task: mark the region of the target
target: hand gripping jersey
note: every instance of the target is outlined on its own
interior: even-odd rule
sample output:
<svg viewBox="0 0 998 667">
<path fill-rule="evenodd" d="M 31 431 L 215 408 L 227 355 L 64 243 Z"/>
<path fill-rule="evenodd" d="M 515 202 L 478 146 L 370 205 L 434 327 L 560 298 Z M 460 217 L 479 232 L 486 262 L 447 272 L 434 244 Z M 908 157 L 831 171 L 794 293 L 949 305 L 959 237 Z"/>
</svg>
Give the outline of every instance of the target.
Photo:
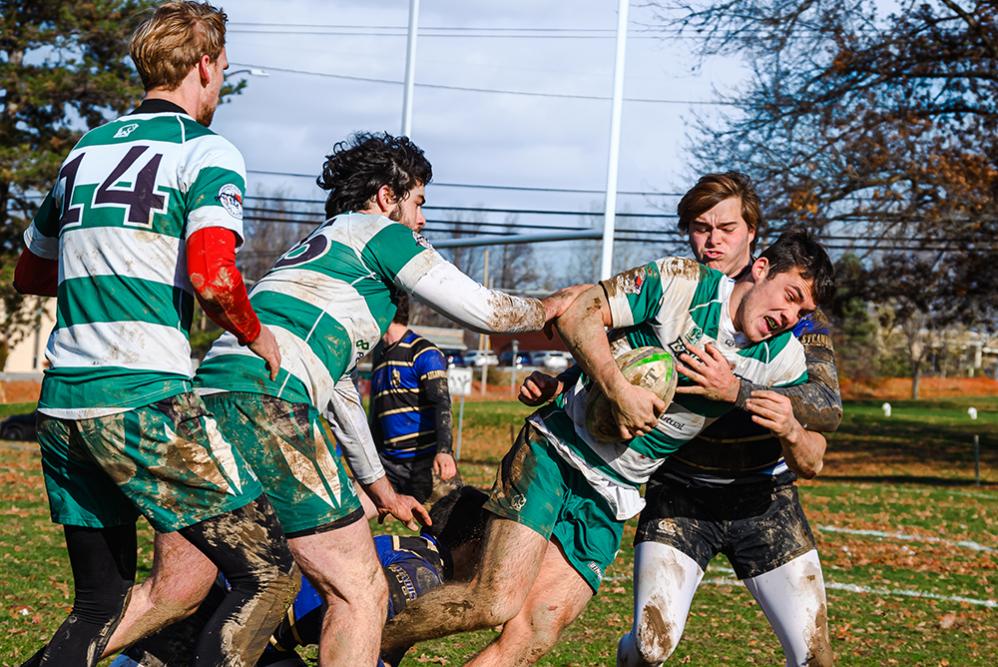
<svg viewBox="0 0 998 667">
<path fill-rule="evenodd" d="M 185 239 L 205 227 L 224 227 L 242 236 L 242 199 L 245 186 L 244 162 L 236 148 L 170 103 L 156 100 L 144 102 L 135 112 L 86 133 L 64 161 L 56 183 L 23 236 L 29 250 L 40 257 L 59 260 L 58 317 L 45 353 L 49 363 L 39 405 L 40 412 L 61 418 L 86 418 L 126 411 L 189 390 L 192 372 L 188 334 L 193 312 L 193 294 L 186 272 Z"/>
<path fill-rule="evenodd" d="M 768 386 L 789 386 L 807 381 L 803 348 L 789 331 L 755 345 L 734 329 L 729 312 L 729 301 L 735 282 L 721 273 L 685 258 L 665 258 L 623 273 L 603 282 L 616 331 L 611 347 L 616 354 L 630 348 L 649 345 L 667 348 L 677 356 L 693 344 L 701 348 L 710 341 L 735 367 L 734 374 Z M 585 429 L 585 408 L 592 381 L 583 373 L 576 384 L 559 396 L 555 404 L 563 409 L 538 411 L 531 419 L 559 454 L 586 477 L 590 484 L 607 500 L 619 520 L 625 520 L 640 511 L 643 505 L 638 490 L 665 459 L 732 407 L 731 405 L 678 394 L 651 433 L 625 441 L 602 444 Z M 680 375 L 680 385 L 691 385 L 688 379 Z"/>
<path fill-rule="evenodd" d="M 756 484 L 767 481 L 776 484 L 792 482 L 796 477 L 784 459 L 780 442 L 769 430 L 753 422 L 750 413 L 741 409 L 734 409 L 712 424 L 688 445 L 667 460 L 652 480 L 668 477 L 687 485 L 700 486 L 725 486 L 731 484 Z M 818 311 L 801 320 L 793 330 L 793 334 L 803 345 L 808 359 L 809 383 L 819 382 L 826 386 L 834 384 L 837 395 L 837 385 L 828 320 Z M 818 387 L 808 384 L 796 388 L 812 398 L 811 405 L 823 405 L 824 395 Z M 824 355 L 822 360 L 811 357 L 817 347 Z M 796 414 L 801 423 L 808 423 L 805 415 Z"/>
</svg>

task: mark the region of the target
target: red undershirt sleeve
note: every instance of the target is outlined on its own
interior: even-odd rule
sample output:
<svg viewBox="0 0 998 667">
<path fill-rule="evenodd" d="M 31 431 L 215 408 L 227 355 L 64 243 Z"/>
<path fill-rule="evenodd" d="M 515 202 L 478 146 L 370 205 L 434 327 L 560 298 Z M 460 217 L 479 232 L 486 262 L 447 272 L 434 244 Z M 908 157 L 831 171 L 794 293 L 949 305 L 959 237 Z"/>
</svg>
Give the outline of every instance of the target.
<svg viewBox="0 0 998 667">
<path fill-rule="evenodd" d="M 231 230 L 219 227 L 209 227 L 197 231 L 187 239 L 187 265 L 189 278 L 199 301 L 207 316 L 224 329 L 234 334 L 242 345 L 250 344 L 259 336 L 261 325 L 257 315 L 251 306 L 246 288 L 241 275 L 235 264 L 236 235 Z"/>
<path fill-rule="evenodd" d="M 16 291 L 22 294 L 26 294 L 42 296 L 57 296 L 58 282 L 58 261 L 39 257 L 26 248 L 22 252 L 15 267 L 13 284 Z"/>
</svg>

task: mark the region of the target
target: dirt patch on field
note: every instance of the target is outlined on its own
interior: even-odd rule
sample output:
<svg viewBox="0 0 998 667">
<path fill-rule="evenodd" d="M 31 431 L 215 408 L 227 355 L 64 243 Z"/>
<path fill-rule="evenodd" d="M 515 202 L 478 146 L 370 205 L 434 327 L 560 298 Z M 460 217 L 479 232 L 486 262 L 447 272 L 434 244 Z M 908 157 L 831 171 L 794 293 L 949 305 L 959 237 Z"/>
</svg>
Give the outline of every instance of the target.
<svg viewBox="0 0 998 667">
<path fill-rule="evenodd" d="M 998 395 L 998 381 L 986 377 L 970 378 L 953 378 L 925 377 L 920 380 L 920 399 Z M 841 377 L 841 389 L 843 398 L 847 400 L 864 399 L 886 399 L 897 400 L 910 399 L 912 382 L 910 378 L 876 378 L 861 382 Z"/>
</svg>

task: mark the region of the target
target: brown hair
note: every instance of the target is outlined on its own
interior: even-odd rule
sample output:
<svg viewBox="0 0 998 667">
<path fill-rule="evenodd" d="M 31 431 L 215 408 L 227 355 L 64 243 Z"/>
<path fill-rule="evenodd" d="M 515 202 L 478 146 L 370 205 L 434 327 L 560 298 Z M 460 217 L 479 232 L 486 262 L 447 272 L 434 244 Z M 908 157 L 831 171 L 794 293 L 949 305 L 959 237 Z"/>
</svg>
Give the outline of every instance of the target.
<svg viewBox="0 0 998 667">
<path fill-rule="evenodd" d="M 740 198 L 742 207 L 741 214 L 749 229 L 756 232 L 756 239 L 763 223 L 759 199 L 751 180 L 745 173 L 731 172 L 706 174 L 699 179 L 694 187 L 684 194 L 677 207 L 679 218 L 678 226 L 682 232 L 687 233 L 690 225 L 697 217 L 723 201 L 735 197 Z M 752 244 L 754 248 L 755 239 Z"/>
<path fill-rule="evenodd" d="M 130 53 L 146 90 L 162 87 L 171 90 L 175 90 L 203 55 L 208 55 L 213 62 L 217 59 L 225 45 L 225 25 L 228 18 L 223 11 L 206 3 L 185 0 L 167 2 L 159 6 L 133 33 L 130 43 Z"/>
</svg>

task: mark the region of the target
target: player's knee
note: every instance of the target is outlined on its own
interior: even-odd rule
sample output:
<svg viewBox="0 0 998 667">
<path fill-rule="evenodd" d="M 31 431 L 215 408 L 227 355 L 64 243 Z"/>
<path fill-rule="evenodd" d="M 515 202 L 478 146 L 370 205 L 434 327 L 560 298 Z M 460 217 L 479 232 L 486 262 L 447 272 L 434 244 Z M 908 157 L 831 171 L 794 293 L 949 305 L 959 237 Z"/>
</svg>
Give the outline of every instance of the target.
<svg viewBox="0 0 998 667">
<path fill-rule="evenodd" d="M 655 613 L 644 613 L 639 616 L 636 631 L 629 634 L 634 648 L 634 655 L 638 665 L 661 665 L 670 657 L 679 641 L 679 637 L 673 626 L 669 623 L 655 609 Z"/>
<path fill-rule="evenodd" d="M 657 667 L 663 664 L 673 650 L 663 651 L 660 645 L 640 641 L 633 633 L 628 633 L 621 638 L 618 644 L 617 657 L 617 667 Z"/>
</svg>

